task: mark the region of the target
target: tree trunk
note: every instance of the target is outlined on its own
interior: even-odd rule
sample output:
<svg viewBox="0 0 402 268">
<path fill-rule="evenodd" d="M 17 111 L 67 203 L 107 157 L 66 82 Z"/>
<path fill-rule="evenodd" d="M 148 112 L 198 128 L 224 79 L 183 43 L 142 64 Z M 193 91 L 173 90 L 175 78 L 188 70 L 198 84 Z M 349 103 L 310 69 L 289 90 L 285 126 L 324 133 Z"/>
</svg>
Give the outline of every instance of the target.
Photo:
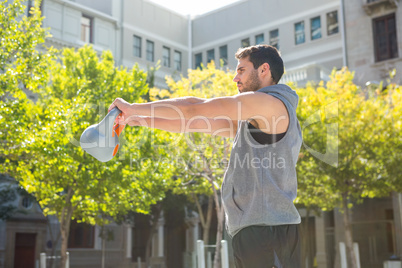
<svg viewBox="0 0 402 268">
<path fill-rule="evenodd" d="M 52 243 L 51 256 L 55 256 L 56 254 L 56 249 L 58 242 L 60 238 L 60 232 L 58 232 L 58 234 L 56 238 L 54 238 L 54 236 L 52 228 L 49 217 L 47 217 L 47 223 L 49 231 L 50 237 Z M 49 262 L 49 267 L 51 268 L 55 268 L 56 264 L 56 263 L 52 257 Z"/>
<path fill-rule="evenodd" d="M 217 228 L 216 243 L 215 255 L 213 268 L 220 268 L 221 266 L 221 242 L 223 235 L 223 231 L 224 213 L 223 206 L 218 204 L 216 205 L 217 217 L 218 224 Z"/>
<path fill-rule="evenodd" d="M 203 225 L 203 240 L 206 245 L 210 244 L 209 243 L 209 237 L 211 222 L 213 210 L 213 205 L 214 201 L 213 200 L 213 196 L 209 196 L 208 199 L 208 206 L 206 218 L 205 225 Z M 202 214 L 202 211 L 201 212 Z"/>
<path fill-rule="evenodd" d="M 209 196 L 208 199 L 208 206 L 206 214 L 206 218 L 204 215 L 204 212 L 198 200 L 198 197 L 194 194 L 193 193 L 193 198 L 197 208 L 200 218 L 201 225 L 203 229 L 203 240 L 205 245 L 209 245 L 209 236 L 211 223 L 213 210 L 213 206 L 214 200 L 213 196 Z"/>
<path fill-rule="evenodd" d="M 347 194 L 343 194 L 342 196 L 343 200 L 343 210 L 344 208 L 343 216 L 343 220 L 345 231 L 345 238 L 346 254 L 348 261 L 349 264 L 351 268 L 357 268 L 357 262 L 356 257 L 354 253 L 353 246 L 353 238 L 351 222 L 351 211 L 348 206 L 348 199 Z"/>
<path fill-rule="evenodd" d="M 67 256 L 68 239 L 70 228 L 71 220 L 73 212 L 73 208 L 71 204 L 71 198 L 73 194 L 72 188 L 68 188 L 66 196 L 66 205 L 62 210 L 60 217 L 60 224 L 61 246 L 61 255 L 60 268 L 66 268 Z"/>
</svg>

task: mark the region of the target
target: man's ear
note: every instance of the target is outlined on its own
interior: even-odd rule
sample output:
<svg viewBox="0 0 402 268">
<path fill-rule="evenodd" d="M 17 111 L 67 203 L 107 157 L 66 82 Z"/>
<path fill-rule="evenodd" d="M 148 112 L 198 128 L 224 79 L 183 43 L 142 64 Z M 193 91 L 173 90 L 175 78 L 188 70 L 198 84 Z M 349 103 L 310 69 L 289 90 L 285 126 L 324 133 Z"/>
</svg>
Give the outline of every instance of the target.
<svg viewBox="0 0 402 268">
<path fill-rule="evenodd" d="M 270 67 L 268 63 L 263 63 L 260 67 L 260 73 L 264 75 L 268 74 L 268 71 L 270 71 Z"/>
</svg>

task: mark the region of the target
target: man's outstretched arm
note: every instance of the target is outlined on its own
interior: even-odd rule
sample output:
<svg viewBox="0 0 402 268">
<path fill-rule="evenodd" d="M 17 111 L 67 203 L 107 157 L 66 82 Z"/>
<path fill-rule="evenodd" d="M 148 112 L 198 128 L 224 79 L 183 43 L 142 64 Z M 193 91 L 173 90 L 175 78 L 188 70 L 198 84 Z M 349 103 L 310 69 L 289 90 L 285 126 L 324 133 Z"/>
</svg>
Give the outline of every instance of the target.
<svg viewBox="0 0 402 268">
<path fill-rule="evenodd" d="M 222 119 L 222 118 L 233 121 L 255 119 L 260 121 L 264 121 L 265 125 L 270 126 L 275 126 L 275 121 L 282 117 L 287 119 L 282 120 L 285 126 L 288 117 L 286 108 L 280 100 L 267 94 L 258 92 L 248 92 L 229 97 L 223 97 L 208 99 L 189 97 L 179 98 L 146 103 L 135 103 L 131 104 L 119 98 L 114 101 L 109 110 L 116 106 L 123 112 L 123 116 L 116 121 L 122 124 L 129 119 L 130 116 L 143 116 L 155 118 L 174 120 L 191 120 L 195 118 Z"/>
<path fill-rule="evenodd" d="M 186 133 L 195 132 L 204 133 L 216 136 L 228 137 L 231 138 L 235 136 L 237 129 L 237 123 L 230 120 L 224 119 L 219 119 L 197 118 L 192 119 L 188 120 L 182 119 L 173 119 L 173 120 L 158 118 L 147 117 L 131 116 L 126 123 L 131 126 L 140 126 L 159 129 L 162 130 L 175 133 Z"/>
</svg>

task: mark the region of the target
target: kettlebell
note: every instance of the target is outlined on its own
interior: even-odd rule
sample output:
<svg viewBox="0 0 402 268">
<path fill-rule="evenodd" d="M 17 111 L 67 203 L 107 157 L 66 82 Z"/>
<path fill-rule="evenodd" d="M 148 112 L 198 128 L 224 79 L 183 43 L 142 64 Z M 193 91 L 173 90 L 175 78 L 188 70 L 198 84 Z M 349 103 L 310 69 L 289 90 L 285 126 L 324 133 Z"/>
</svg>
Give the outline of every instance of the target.
<svg viewBox="0 0 402 268">
<path fill-rule="evenodd" d="M 118 138 L 124 127 L 118 124 L 114 125 L 115 119 L 122 113 L 121 110 L 115 107 L 108 113 L 100 123 L 92 125 L 85 129 L 80 138 L 80 145 L 82 149 L 94 157 L 98 160 L 102 162 L 106 162 L 112 159 L 116 154 L 118 150 L 119 146 L 119 138 Z"/>
</svg>

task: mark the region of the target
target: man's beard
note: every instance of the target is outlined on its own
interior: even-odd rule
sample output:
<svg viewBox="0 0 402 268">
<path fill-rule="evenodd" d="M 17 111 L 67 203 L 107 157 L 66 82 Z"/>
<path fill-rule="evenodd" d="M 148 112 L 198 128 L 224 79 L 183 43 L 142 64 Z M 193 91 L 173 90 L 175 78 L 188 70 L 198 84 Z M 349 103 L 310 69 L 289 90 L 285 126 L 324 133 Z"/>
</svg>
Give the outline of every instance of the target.
<svg viewBox="0 0 402 268">
<path fill-rule="evenodd" d="M 258 76 L 258 70 L 253 70 L 248 80 L 244 83 L 242 83 L 243 87 L 243 89 L 241 93 L 246 92 L 250 92 L 259 90 L 261 87 L 261 81 L 259 81 Z"/>
</svg>

